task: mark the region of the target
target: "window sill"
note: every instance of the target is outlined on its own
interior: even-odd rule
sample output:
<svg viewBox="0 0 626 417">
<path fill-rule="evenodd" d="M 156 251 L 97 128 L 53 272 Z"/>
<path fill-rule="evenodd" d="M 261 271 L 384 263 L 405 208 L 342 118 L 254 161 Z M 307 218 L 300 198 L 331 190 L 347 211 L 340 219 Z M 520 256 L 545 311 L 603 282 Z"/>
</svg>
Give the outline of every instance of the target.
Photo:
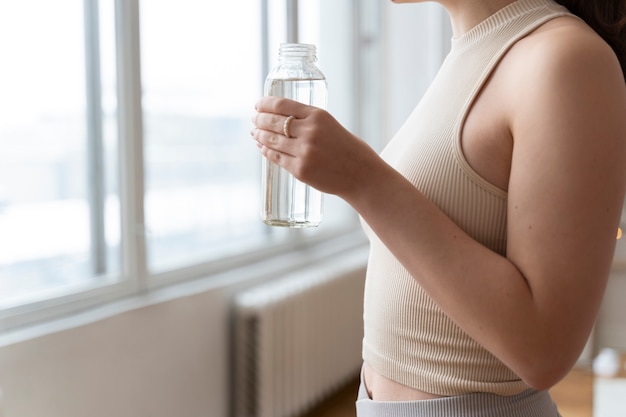
<svg viewBox="0 0 626 417">
<path fill-rule="evenodd" d="M 361 230 L 354 229 L 333 238 L 317 239 L 289 250 L 260 256 L 253 261 L 236 267 L 227 268 L 215 273 L 199 275 L 194 279 L 189 279 L 195 268 L 189 268 L 181 273 L 181 277 L 175 281 L 164 281 L 143 292 L 117 297 L 110 295 L 101 299 L 96 305 L 93 300 L 84 300 L 80 303 L 30 315 L 31 321 L 25 324 L 8 327 L 3 320 L 0 335 L 0 348 L 55 333 L 86 325 L 134 310 L 205 292 L 222 290 L 228 293 L 261 282 L 322 262 L 335 256 L 357 252 L 366 262 L 367 250 L 367 240 Z"/>
</svg>

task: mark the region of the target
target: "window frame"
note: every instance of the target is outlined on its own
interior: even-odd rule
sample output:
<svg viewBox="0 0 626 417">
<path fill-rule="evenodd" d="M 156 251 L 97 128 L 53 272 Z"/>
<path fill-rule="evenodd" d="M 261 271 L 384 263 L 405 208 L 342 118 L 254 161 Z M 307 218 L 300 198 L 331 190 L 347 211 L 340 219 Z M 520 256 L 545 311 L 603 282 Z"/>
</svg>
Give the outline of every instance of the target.
<svg viewBox="0 0 626 417">
<path fill-rule="evenodd" d="M 290 236 L 275 244 L 216 260 L 191 264 L 172 270 L 154 273 L 149 273 L 146 252 L 146 232 L 144 212 L 145 183 L 144 174 L 144 141 L 143 128 L 140 29 L 140 0 L 114 0 L 116 50 L 118 143 L 119 147 L 120 251 L 120 272 L 113 277 L 98 276 L 98 280 L 57 296 L 0 309 L 0 333 L 71 315 L 76 312 L 147 293 L 164 287 L 246 267 L 269 257 L 314 247 L 358 230 L 360 226 L 356 215 L 342 227 L 312 236 L 301 230 L 290 231 Z M 103 222 L 105 197 L 101 107 L 98 0 L 84 0 L 84 11 L 87 87 L 88 158 L 92 182 L 89 191 L 91 220 L 93 272 L 104 273 L 103 264 L 106 254 L 106 245 Z M 353 52 L 346 73 L 359 74 L 351 69 L 373 64 L 380 53 L 380 46 L 374 47 L 375 54 L 367 57 L 357 51 L 371 40 L 372 34 L 365 36 L 357 34 L 365 24 L 372 30 L 372 10 L 381 11 L 375 0 L 364 1 L 346 0 L 352 27 L 348 29 Z M 261 44 L 263 60 L 261 79 L 264 79 L 270 68 L 270 22 L 269 1 L 284 1 L 286 11 L 287 41 L 298 42 L 298 0 L 259 0 L 261 5 Z M 347 81 L 346 89 L 349 103 L 344 99 L 342 103 L 353 108 L 345 111 L 344 123 L 357 135 L 362 133 L 364 121 L 376 119 L 356 112 L 365 110 L 357 105 L 362 102 L 359 87 L 366 81 L 359 75 Z M 329 9 L 336 6 L 336 0 L 321 0 Z M 371 136 L 378 136 L 381 128 L 378 124 Z M 370 106 L 365 113 L 372 113 L 378 110 Z M 357 10 L 371 10 L 363 13 L 351 13 Z M 367 129 L 371 134 L 372 126 L 368 124 Z M 369 20 L 364 24 L 364 15 Z"/>
</svg>

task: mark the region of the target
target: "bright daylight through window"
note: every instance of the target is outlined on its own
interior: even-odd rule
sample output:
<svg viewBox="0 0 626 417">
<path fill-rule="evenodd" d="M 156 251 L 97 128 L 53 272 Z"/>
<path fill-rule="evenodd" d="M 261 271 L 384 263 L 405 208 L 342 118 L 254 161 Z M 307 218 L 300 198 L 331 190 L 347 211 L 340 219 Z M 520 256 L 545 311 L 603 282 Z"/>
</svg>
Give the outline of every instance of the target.
<svg viewBox="0 0 626 417">
<path fill-rule="evenodd" d="M 150 269 L 157 270 L 186 263 L 201 257 L 214 259 L 258 244 L 268 230 L 259 220 L 259 183 L 260 159 L 255 147 L 251 146 L 249 134 L 253 105 L 261 90 L 262 67 L 260 2 L 211 2 L 180 0 L 173 8 L 171 0 L 150 0 L 141 2 L 141 41 L 145 164 L 147 255 Z"/>
<path fill-rule="evenodd" d="M 248 0 L 241 2 L 215 2 L 192 0 L 93 0 L 73 1 L 25 0 L 0 3 L 0 280 L 0 318 L 17 315 L 6 311 L 64 305 L 86 299 L 101 301 L 149 289 L 190 266 L 202 266 L 197 275 L 210 273 L 216 262 L 236 260 L 240 266 L 278 244 L 288 249 L 305 237 L 333 235 L 345 225 L 355 225 L 356 216 L 336 199 L 327 198 L 323 226 L 314 231 L 297 231 L 265 226 L 259 218 L 260 156 L 249 135 L 254 103 L 262 93 L 264 78 L 277 57 L 279 44 L 286 41 L 287 28 L 300 25 L 300 42 L 319 43 L 320 1 L 300 1 L 300 20 L 294 0 Z M 341 103 L 337 90 L 333 99 Z"/>
<path fill-rule="evenodd" d="M 1 2 L 0 10 L 0 148 L 0 307 L 58 294 L 65 289 L 96 283 L 105 276 L 120 275 L 120 243 L 115 78 L 114 34 L 112 4 L 104 2 L 100 10 L 83 8 L 82 2 L 29 0 L 16 2 Z"/>
</svg>

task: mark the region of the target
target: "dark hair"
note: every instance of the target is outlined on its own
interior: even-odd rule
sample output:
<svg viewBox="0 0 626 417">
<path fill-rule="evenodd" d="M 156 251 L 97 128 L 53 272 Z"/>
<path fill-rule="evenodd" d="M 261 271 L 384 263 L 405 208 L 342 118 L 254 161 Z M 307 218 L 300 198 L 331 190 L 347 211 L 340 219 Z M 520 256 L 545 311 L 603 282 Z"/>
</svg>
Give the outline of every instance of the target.
<svg viewBox="0 0 626 417">
<path fill-rule="evenodd" d="M 617 56 L 626 78 L 626 0 L 555 0 L 559 3 L 567 8 L 574 14 L 581 18 L 603 38 L 612 48 Z"/>
</svg>

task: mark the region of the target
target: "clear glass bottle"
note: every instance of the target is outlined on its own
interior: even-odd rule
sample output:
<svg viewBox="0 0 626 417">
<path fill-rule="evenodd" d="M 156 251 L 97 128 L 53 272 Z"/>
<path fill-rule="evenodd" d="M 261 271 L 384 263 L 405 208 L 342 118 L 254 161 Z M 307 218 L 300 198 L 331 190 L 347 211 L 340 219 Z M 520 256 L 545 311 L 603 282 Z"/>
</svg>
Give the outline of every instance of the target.
<svg viewBox="0 0 626 417">
<path fill-rule="evenodd" d="M 318 226 L 322 220 L 323 200 L 323 194 L 312 187 L 305 184 L 298 180 L 286 170 L 263 158 L 262 167 L 262 192 L 261 215 L 264 222 L 269 225 L 297 228 Z M 325 77 L 316 65 L 316 49 L 314 45 L 291 43 L 280 44 L 279 63 L 268 75 L 265 82 L 265 95 L 284 97 L 310 105 L 325 109 L 327 104 L 327 85 Z"/>
</svg>

